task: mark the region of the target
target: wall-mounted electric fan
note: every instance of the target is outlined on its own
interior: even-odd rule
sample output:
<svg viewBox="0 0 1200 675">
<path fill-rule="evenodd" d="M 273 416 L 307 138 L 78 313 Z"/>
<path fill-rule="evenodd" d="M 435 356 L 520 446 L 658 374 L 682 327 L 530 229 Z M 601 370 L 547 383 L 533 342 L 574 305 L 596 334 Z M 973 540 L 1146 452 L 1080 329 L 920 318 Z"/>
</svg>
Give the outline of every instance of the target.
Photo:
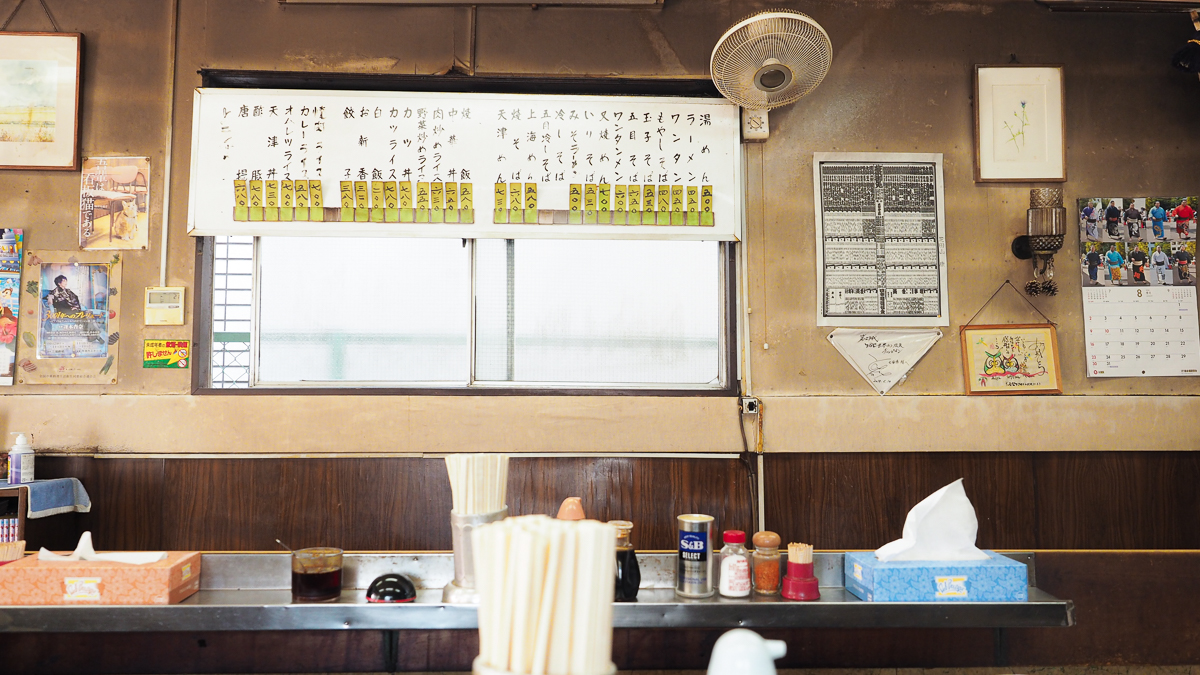
<svg viewBox="0 0 1200 675">
<path fill-rule="evenodd" d="M 743 137 L 748 140 L 761 140 L 767 137 L 768 132 L 766 111 L 792 103 L 809 93 L 819 85 L 830 69 L 832 58 L 832 46 L 827 33 L 818 23 L 803 13 L 784 9 L 758 12 L 733 25 L 717 42 L 710 60 L 711 77 L 719 91 L 727 98 L 743 107 Z"/>
</svg>

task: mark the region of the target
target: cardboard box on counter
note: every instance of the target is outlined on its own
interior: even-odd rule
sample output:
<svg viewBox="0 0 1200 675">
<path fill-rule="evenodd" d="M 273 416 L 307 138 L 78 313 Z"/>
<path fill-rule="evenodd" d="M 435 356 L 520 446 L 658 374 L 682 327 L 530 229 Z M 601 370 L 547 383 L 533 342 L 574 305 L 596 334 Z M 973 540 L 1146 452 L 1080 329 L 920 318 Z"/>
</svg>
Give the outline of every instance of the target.
<svg viewBox="0 0 1200 675">
<path fill-rule="evenodd" d="M 201 559 L 200 553 L 173 551 L 162 561 L 141 565 L 94 561 L 47 562 L 38 560 L 36 554 L 0 567 L 0 605 L 66 605 L 70 604 L 129 605 L 173 604 L 181 601 L 199 590 Z"/>
<path fill-rule="evenodd" d="M 983 551 L 990 557 L 986 560 L 966 561 L 900 561 L 880 562 L 873 551 L 846 553 L 844 563 L 845 589 L 861 599 L 876 602 L 939 602 L 944 601 L 975 602 L 1023 602 L 1028 600 L 1028 575 L 1026 565 L 991 551 Z"/>
</svg>

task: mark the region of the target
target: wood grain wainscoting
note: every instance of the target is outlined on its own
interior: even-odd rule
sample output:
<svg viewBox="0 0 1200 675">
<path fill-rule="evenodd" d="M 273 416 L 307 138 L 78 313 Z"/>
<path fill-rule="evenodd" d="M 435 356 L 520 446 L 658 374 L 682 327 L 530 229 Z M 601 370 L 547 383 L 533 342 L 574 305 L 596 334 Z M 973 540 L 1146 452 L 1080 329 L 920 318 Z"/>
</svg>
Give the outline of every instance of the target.
<svg viewBox="0 0 1200 675">
<path fill-rule="evenodd" d="M 38 458 L 39 477 L 75 476 L 83 482 L 93 502 L 92 512 L 31 521 L 30 547 L 72 548 L 82 530 L 91 530 L 97 548 L 126 550 L 277 550 L 276 537 L 297 548 L 323 545 L 352 550 L 450 550 L 450 488 L 444 460 L 431 458 L 179 459 L 48 457 Z M 602 520 L 625 519 L 635 522 L 634 543 L 643 550 L 676 548 L 675 515 L 693 512 L 713 514 L 721 526 L 753 529 L 751 465 L 736 458 L 654 457 L 514 457 L 510 465 L 509 506 L 512 514 L 555 513 L 564 497 L 581 496 L 588 516 Z"/>
</svg>

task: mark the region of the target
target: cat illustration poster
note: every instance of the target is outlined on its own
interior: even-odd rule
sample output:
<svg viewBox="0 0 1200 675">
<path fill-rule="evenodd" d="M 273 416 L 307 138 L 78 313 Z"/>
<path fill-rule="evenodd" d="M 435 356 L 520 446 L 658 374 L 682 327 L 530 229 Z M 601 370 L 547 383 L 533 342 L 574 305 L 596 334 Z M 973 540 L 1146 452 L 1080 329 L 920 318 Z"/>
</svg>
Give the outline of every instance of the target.
<svg viewBox="0 0 1200 675">
<path fill-rule="evenodd" d="M 968 394 L 1025 394 L 1029 393 L 1052 394 L 1061 393 L 1061 378 L 1055 327 L 1051 324 L 1013 324 L 1009 325 L 969 325 L 961 327 L 961 338 L 966 385 Z"/>
<path fill-rule="evenodd" d="M 80 214 L 79 225 L 80 247 L 85 250 L 148 249 L 150 170 L 148 157 L 90 157 L 83 160 L 80 196 Z"/>
</svg>

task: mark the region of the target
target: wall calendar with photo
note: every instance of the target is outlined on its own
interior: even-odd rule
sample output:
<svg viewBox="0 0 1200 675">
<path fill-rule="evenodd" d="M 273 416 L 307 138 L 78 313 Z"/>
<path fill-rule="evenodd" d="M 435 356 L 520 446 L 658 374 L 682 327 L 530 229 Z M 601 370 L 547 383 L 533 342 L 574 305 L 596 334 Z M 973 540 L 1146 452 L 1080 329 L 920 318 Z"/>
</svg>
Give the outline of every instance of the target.
<svg viewBox="0 0 1200 675">
<path fill-rule="evenodd" d="M 1195 220 L 1200 198 L 1159 196 L 1134 198 L 1090 197 L 1078 200 L 1081 248 L 1080 272 L 1083 289 L 1085 341 L 1088 377 L 1200 376 L 1200 321 L 1198 317 L 1195 272 Z"/>
</svg>

